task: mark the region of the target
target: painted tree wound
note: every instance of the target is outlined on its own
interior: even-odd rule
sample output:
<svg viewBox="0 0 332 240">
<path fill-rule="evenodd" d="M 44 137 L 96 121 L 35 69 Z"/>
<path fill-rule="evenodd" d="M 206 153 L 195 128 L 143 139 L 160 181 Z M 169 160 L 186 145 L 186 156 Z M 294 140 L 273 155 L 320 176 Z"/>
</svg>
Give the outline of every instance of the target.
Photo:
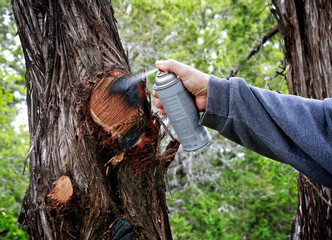
<svg viewBox="0 0 332 240">
<path fill-rule="evenodd" d="M 131 83 L 126 76 L 118 75 L 115 77 L 108 77 L 104 78 L 93 88 L 90 99 L 90 112 L 94 121 L 101 126 L 106 132 L 111 134 L 115 139 L 119 140 L 121 147 L 127 149 L 136 146 L 144 132 L 146 123 L 142 98 L 140 96 L 137 84 Z"/>
<path fill-rule="evenodd" d="M 129 221 L 125 219 L 120 217 L 116 221 L 111 224 L 110 228 L 112 239 L 132 239 L 132 234 L 133 236 L 132 230 L 133 232 L 133 227 Z"/>
<path fill-rule="evenodd" d="M 48 197 L 55 202 L 62 203 L 66 203 L 70 201 L 73 195 L 73 187 L 70 178 L 67 176 L 63 176 L 53 183 L 55 185 L 50 194 L 48 194 Z"/>
</svg>

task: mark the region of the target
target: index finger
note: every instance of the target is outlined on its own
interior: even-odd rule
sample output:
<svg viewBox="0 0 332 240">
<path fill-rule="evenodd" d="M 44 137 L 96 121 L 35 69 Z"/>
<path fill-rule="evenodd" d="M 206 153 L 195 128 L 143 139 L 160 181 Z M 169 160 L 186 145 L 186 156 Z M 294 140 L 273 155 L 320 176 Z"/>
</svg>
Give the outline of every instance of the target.
<svg viewBox="0 0 332 240">
<path fill-rule="evenodd" d="M 172 72 L 181 77 L 185 75 L 190 70 L 192 70 L 192 67 L 172 59 L 168 59 L 170 60 L 157 60 L 155 64 L 157 68 L 162 70 L 165 71 Z"/>
</svg>

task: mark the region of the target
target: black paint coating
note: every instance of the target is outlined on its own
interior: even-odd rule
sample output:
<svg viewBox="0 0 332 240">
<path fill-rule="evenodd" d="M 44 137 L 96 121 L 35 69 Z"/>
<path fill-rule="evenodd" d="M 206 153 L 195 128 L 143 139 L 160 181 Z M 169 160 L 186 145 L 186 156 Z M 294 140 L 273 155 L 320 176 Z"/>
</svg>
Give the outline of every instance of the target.
<svg viewBox="0 0 332 240">
<path fill-rule="evenodd" d="M 116 79 L 110 87 L 109 92 L 110 95 L 115 94 L 119 94 L 125 97 L 127 104 L 135 108 L 140 108 L 142 111 L 144 108 L 144 104 L 140 96 L 137 88 L 137 84 L 134 82 L 130 82 L 129 79 L 124 76 L 120 76 L 120 77 Z M 145 129 L 145 125 L 144 121 L 140 121 L 131 128 L 125 135 L 120 137 L 120 143 L 123 148 L 128 149 L 136 144 L 143 133 Z"/>
<path fill-rule="evenodd" d="M 140 96 L 138 91 L 137 86 L 134 82 L 129 81 L 125 76 L 120 76 L 119 78 L 115 79 L 109 90 L 110 95 L 115 94 L 119 94 L 125 97 L 125 98 L 128 102 L 130 105 L 134 106 L 139 105 L 143 110 L 143 102 Z"/>
<path fill-rule="evenodd" d="M 120 141 L 122 148 L 128 149 L 129 148 L 136 144 L 143 133 L 145 129 L 145 125 L 142 123 L 138 124 L 140 125 L 134 125 L 124 136 L 120 137 Z"/>
<path fill-rule="evenodd" d="M 115 222 L 111 228 L 111 235 L 114 240 L 128 240 L 130 239 L 132 235 L 133 227 L 129 221 L 123 218 L 118 218 Z"/>
<path fill-rule="evenodd" d="M 128 240 L 132 239 L 133 233 L 129 233 L 119 239 L 120 240 Z"/>
</svg>

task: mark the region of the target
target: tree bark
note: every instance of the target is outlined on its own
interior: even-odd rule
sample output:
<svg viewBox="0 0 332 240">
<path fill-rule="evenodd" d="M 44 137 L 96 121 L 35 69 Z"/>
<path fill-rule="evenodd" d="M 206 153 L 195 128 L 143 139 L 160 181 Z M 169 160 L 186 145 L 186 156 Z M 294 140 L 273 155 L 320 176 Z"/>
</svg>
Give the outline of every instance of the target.
<svg viewBox="0 0 332 240">
<path fill-rule="evenodd" d="M 24 0 L 11 0 L 26 63 L 26 78 L 30 141 L 31 147 L 28 154 L 30 158 L 30 183 L 23 201 L 19 222 L 28 225 L 28 233 L 32 239 L 171 239 L 171 234 L 165 197 L 165 184 L 164 179 L 167 166 L 173 159 L 179 145 L 177 141 L 171 142 L 163 154 L 159 153 L 159 143 L 162 137 L 158 118 L 151 111 L 144 83 L 134 84 L 129 82 L 130 68 L 119 38 L 111 4 L 108 0 L 91 1 L 87 0 L 32 1 Z"/>
<path fill-rule="evenodd" d="M 297 0 L 283 1 L 273 0 L 274 6 L 270 7 L 278 23 L 279 31 L 284 38 L 285 50 L 285 58 L 286 76 L 289 92 L 296 95 L 317 99 L 331 98 L 332 78 L 332 3 L 330 0 Z M 291 239 L 332 239 L 332 190 L 317 183 L 301 174 L 298 174 L 297 182 L 298 190 L 298 208 L 293 220 Z"/>
</svg>

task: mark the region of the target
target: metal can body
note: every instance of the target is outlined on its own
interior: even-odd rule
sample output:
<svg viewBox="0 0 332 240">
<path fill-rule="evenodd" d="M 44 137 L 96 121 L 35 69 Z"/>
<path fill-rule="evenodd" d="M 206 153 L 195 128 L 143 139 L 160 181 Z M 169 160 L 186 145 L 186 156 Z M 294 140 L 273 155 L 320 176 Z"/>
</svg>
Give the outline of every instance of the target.
<svg viewBox="0 0 332 240">
<path fill-rule="evenodd" d="M 191 95 L 183 85 L 181 79 L 173 73 L 165 72 L 159 72 L 156 76 L 154 88 L 162 104 L 173 127 L 185 151 L 192 151 L 200 148 L 207 144 L 211 140 L 211 136 L 205 127 L 199 124 L 199 113 Z"/>
</svg>

